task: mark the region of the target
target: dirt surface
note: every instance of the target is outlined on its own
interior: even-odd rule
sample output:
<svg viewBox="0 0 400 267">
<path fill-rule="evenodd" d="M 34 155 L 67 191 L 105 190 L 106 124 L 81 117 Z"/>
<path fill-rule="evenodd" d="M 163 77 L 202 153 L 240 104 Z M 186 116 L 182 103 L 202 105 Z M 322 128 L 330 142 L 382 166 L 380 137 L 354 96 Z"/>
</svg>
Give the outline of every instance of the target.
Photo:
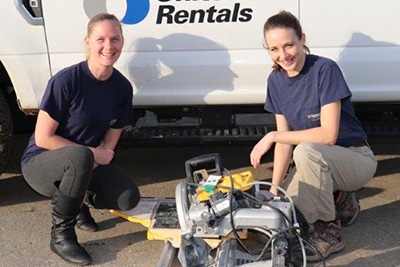
<svg viewBox="0 0 400 267">
<path fill-rule="evenodd" d="M 372 138 L 370 143 L 379 161 L 377 175 L 358 193 L 362 209 L 359 218 L 352 226 L 343 228 L 344 241 L 346 245 L 344 251 L 329 258 L 326 266 L 400 266 L 400 197 L 400 142 L 398 138 Z M 1 175 L 0 184 L 0 266 L 71 266 L 54 255 L 49 249 L 51 221 L 50 216 L 50 200 L 42 197 L 31 190 L 24 181 L 19 164 L 21 156 L 29 138 L 28 134 L 16 136 L 14 154 L 7 171 Z M 115 160 L 132 175 L 139 186 L 142 196 L 163 197 L 173 197 L 176 184 L 185 178 L 184 164 L 186 160 L 199 155 L 218 152 L 221 156 L 223 165 L 234 173 L 250 169 L 257 179 L 266 179 L 271 177 L 271 155 L 267 156 L 259 171 L 251 168 L 248 160 L 252 145 L 233 146 L 225 145 L 220 146 L 147 147 L 118 147 Z M 156 266 L 164 244 L 160 241 L 147 241 L 145 227 L 119 218 L 105 210 L 96 210 L 92 212 L 101 230 L 93 234 L 77 231 L 79 240 L 95 260 L 93 266 Z"/>
</svg>

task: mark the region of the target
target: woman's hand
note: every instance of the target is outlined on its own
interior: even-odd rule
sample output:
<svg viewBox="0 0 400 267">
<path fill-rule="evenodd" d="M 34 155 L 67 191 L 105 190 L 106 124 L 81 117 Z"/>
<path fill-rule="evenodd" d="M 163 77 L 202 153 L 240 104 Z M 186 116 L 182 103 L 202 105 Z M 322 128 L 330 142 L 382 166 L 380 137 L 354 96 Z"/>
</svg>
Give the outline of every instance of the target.
<svg viewBox="0 0 400 267">
<path fill-rule="evenodd" d="M 270 191 L 269 189 L 270 193 L 271 193 L 275 195 L 276 196 L 278 196 L 280 191 L 275 187 L 271 186 Z"/>
<path fill-rule="evenodd" d="M 102 144 L 95 148 L 90 148 L 92 151 L 94 155 L 94 159 L 95 163 L 94 168 L 97 167 L 96 164 L 99 165 L 107 165 L 110 163 L 114 156 L 114 151 L 111 149 L 105 148 Z"/>
<path fill-rule="evenodd" d="M 252 151 L 250 155 L 250 161 L 252 166 L 257 169 L 260 165 L 260 161 L 263 155 L 269 151 L 269 150 L 272 146 L 274 142 L 273 140 L 274 136 L 274 132 L 270 132 L 259 141 L 255 146 Z"/>
<path fill-rule="evenodd" d="M 94 155 L 94 169 L 100 165 L 107 165 L 110 163 L 114 156 L 114 150 L 117 144 L 123 129 L 114 129 L 112 128 L 107 131 L 103 140 L 100 145 L 96 148 L 89 148 L 93 151 Z"/>
</svg>

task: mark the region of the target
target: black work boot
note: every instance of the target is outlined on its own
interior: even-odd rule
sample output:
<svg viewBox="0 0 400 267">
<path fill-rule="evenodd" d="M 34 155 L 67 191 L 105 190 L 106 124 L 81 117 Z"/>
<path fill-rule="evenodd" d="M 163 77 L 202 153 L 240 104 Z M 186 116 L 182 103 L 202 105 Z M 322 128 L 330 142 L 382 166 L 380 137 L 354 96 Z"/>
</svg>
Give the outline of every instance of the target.
<svg viewBox="0 0 400 267">
<path fill-rule="evenodd" d="M 80 209 L 82 203 L 82 199 L 71 198 L 63 194 L 57 189 L 53 196 L 51 203 L 52 211 L 52 224 L 50 248 L 55 253 L 65 260 L 71 263 L 81 265 L 89 265 L 92 261 L 90 256 L 82 246 L 78 242 L 74 227 L 76 223 L 76 217 Z"/>
<path fill-rule="evenodd" d="M 90 232 L 94 232 L 98 230 L 98 226 L 95 221 L 91 215 L 89 208 L 89 206 L 85 203 L 83 203 L 83 204 L 77 217 L 76 216 L 77 222 L 77 224 L 76 225 L 78 229 Z"/>
</svg>

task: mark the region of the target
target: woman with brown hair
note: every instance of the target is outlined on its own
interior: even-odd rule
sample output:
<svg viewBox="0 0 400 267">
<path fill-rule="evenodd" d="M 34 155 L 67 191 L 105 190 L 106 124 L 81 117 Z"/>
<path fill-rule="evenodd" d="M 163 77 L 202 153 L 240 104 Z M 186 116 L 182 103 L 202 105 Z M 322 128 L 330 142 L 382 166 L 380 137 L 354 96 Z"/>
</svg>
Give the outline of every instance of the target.
<svg viewBox="0 0 400 267">
<path fill-rule="evenodd" d="M 285 188 L 311 227 L 308 242 L 314 246 L 324 258 L 343 249 L 344 244 L 341 238 L 341 224 L 346 225 L 352 224 L 360 211 L 355 191 L 365 185 L 373 176 L 376 170 L 377 162 L 367 142 L 367 136 L 356 117 L 351 101 L 351 93 L 337 64 L 330 59 L 311 54 L 305 45 L 306 37 L 297 18 L 289 12 L 282 11 L 267 20 L 264 26 L 264 35 L 270 57 L 274 63 L 273 70 L 268 79 L 268 86 L 265 110 L 275 114 L 277 130 L 270 132 L 257 143 L 250 155 L 250 160 L 255 169 L 259 167 L 261 157 L 275 144 L 272 182 Z M 320 260 L 320 255 L 308 245 L 306 251 L 308 260 Z M 295 166 L 286 174 L 293 156 Z M 278 196 L 278 190 L 274 187 L 269 191 Z M 338 196 L 336 200 L 337 207 L 335 211 L 335 190 Z"/>
</svg>

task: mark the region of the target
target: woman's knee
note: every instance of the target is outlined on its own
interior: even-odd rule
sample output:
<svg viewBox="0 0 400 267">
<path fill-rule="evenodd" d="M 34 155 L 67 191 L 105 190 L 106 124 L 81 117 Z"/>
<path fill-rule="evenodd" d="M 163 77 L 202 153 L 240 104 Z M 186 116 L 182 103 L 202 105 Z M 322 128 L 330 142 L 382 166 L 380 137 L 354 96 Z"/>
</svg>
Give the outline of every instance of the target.
<svg viewBox="0 0 400 267">
<path fill-rule="evenodd" d="M 303 142 L 296 146 L 296 147 L 293 152 L 293 159 L 296 163 L 301 161 L 314 159 L 320 156 L 321 155 L 319 152 L 319 146 L 323 144 L 321 144 L 313 142 Z"/>
<path fill-rule="evenodd" d="M 135 186 L 125 191 L 119 196 L 118 201 L 118 205 L 119 209 L 124 211 L 127 210 L 134 209 L 132 208 L 136 207 L 140 200 L 140 193 L 137 187 Z"/>
<path fill-rule="evenodd" d="M 94 157 L 93 153 L 88 147 L 81 145 L 74 145 L 72 146 L 68 146 L 64 148 L 65 157 L 69 162 L 73 164 L 75 168 L 85 169 L 89 168 L 93 168 L 94 161 Z"/>
</svg>

